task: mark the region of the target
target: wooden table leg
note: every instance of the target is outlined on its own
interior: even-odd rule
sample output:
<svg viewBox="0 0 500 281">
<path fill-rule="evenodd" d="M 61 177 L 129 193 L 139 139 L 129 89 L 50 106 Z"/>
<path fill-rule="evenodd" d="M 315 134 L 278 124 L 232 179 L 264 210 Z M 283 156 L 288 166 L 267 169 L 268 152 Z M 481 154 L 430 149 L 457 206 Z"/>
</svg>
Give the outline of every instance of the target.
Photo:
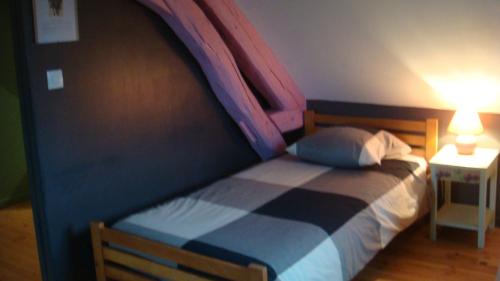
<svg viewBox="0 0 500 281">
<path fill-rule="evenodd" d="M 490 229 L 494 229 L 496 224 L 496 209 L 497 189 L 498 169 L 498 163 L 494 163 L 494 170 L 490 180 L 490 198 L 489 207 L 490 209 L 493 213 L 492 219 L 489 225 Z"/>
<path fill-rule="evenodd" d="M 487 175 L 485 171 L 484 171 L 482 172 L 481 173 L 480 182 L 479 199 L 479 203 L 478 226 L 478 248 L 484 248 L 485 240 L 485 232 L 486 228 L 485 224 L 487 191 Z"/>
<path fill-rule="evenodd" d="M 431 240 L 435 241 L 437 238 L 437 224 L 436 226 L 437 218 L 437 208 L 438 202 L 437 198 L 438 192 L 438 181 L 435 172 L 432 172 L 431 178 L 432 178 L 432 192 L 431 198 L 432 196 L 431 205 L 431 225 L 430 234 Z"/>
</svg>

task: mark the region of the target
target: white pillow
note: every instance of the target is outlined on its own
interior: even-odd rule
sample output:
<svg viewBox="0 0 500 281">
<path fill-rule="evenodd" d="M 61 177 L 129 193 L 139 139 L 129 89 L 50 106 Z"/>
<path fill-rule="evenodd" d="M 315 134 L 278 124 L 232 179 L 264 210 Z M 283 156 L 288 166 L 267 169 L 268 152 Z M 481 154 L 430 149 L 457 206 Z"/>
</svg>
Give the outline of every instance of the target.
<svg viewBox="0 0 500 281">
<path fill-rule="evenodd" d="M 411 147 L 392 134 L 384 130 L 381 130 L 375 135 L 384 145 L 385 150 L 383 158 L 386 159 L 392 159 L 399 158 L 405 155 L 410 154 L 412 150 Z"/>
<path fill-rule="evenodd" d="M 364 166 L 368 166 L 376 164 L 380 165 L 383 158 L 385 154 L 385 144 L 381 138 L 377 136 L 378 134 L 374 135 L 365 142 L 363 146 L 358 160 L 359 162 L 359 166 L 363 167 Z"/>
</svg>

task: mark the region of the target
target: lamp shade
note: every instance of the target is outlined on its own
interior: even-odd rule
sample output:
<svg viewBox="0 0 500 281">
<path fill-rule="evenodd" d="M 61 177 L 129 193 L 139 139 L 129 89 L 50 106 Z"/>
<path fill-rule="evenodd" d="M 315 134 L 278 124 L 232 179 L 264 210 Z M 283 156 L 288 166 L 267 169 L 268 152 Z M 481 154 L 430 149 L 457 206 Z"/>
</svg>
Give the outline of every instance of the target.
<svg viewBox="0 0 500 281">
<path fill-rule="evenodd" d="M 484 130 L 479 116 L 477 112 L 473 110 L 465 110 L 461 109 L 456 111 L 448 128 L 449 132 L 459 135 L 477 135 L 481 134 Z"/>
</svg>

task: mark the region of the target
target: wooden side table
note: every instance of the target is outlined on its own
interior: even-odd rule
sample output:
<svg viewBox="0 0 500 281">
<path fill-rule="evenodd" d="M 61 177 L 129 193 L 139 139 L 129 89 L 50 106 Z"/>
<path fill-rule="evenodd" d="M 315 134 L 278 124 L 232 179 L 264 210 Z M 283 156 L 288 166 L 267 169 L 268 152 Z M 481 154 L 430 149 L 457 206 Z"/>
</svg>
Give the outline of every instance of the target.
<svg viewBox="0 0 500 281">
<path fill-rule="evenodd" d="M 477 231 L 478 237 L 478 248 L 483 248 L 485 243 L 485 232 L 488 227 L 495 228 L 496 194 L 497 191 L 498 159 L 499 150 L 495 149 L 481 148 L 477 148 L 473 155 L 459 155 L 454 145 L 446 145 L 431 159 L 430 163 L 433 191 L 433 200 L 431 208 L 431 239 L 436 241 L 437 235 L 437 225 L 466 229 Z M 451 182 L 461 182 L 465 183 L 478 184 L 479 188 L 479 205 L 475 206 L 453 203 L 451 199 Z M 445 197 L 444 204 L 438 211 L 438 185 L 440 181 L 444 181 Z M 487 207 L 487 202 L 488 178 L 490 181 L 490 199 Z"/>
</svg>

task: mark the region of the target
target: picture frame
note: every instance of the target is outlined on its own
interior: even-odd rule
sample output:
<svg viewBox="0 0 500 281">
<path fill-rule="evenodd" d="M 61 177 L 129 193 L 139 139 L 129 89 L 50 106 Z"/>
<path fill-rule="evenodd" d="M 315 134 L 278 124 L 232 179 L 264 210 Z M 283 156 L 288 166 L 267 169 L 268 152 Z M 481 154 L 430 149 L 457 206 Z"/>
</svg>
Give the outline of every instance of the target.
<svg viewBox="0 0 500 281">
<path fill-rule="evenodd" d="M 33 0 L 33 7 L 35 31 L 35 40 L 37 44 L 43 44 L 67 42 L 73 42 L 79 40 L 77 12 L 77 0 Z"/>
</svg>

